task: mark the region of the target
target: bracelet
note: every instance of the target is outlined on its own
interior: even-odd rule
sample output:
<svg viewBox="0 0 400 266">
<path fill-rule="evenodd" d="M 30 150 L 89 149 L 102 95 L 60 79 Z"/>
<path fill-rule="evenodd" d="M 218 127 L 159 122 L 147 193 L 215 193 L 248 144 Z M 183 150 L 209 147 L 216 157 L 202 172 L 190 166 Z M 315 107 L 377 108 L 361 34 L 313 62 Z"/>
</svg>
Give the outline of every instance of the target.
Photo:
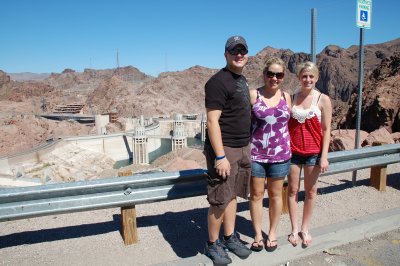
<svg viewBox="0 0 400 266">
<path fill-rule="evenodd" d="M 216 155 L 215 160 L 220 160 L 225 158 L 227 156 L 225 155 L 221 156 L 217 156 Z"/>
</svg>

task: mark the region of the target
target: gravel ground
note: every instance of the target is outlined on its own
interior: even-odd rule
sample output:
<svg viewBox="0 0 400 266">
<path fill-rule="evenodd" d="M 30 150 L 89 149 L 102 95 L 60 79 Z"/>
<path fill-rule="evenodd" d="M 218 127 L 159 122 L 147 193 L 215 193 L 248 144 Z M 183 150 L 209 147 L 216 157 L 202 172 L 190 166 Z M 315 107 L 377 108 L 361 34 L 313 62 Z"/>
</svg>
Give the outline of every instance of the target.
<svg viewBox="0 0 400 266">
<path fill-rule="evenodd" d="M 0 223 L 0 265 L 140 265 L 148 265 L 166 262 L 194 256 L 202 252 L 207 236 L 206 216 L 208 208 L 208 204 L 204 196 L 191 198 L 140 205 L 136 206 L 139 242 L 133 245 L 125 246 L 121 237 L 120 229 L 121 225 L 119 208 L 34 218 Z M 322 177 L 319 182 L 319 192 L 311 228 L 323 226 L 381 211 L 400 207 L 400 163 L 387 166 L 388 177 L 387 188 L 385 192 L 380 192 L 369 186 L 369 169 L 358 171 L 357 183 L 354 188 L 351 181 L 352 177 L 351 173 L 338 174 Z M 245 242 L 252 243 L 253 233 L 247 200 L 240 200 L 238 206 L 237 231 Z M 288 214 L 283 214 L 277 232 L 279 237 L 286 236 L 290 231 L 290 223 Z M 268 200 L 266 197 L 263 227 L 264 232 L 268 232 Z M 301 192 L 299 205 L 301 213 L 304 194 Z"/>
</svg>

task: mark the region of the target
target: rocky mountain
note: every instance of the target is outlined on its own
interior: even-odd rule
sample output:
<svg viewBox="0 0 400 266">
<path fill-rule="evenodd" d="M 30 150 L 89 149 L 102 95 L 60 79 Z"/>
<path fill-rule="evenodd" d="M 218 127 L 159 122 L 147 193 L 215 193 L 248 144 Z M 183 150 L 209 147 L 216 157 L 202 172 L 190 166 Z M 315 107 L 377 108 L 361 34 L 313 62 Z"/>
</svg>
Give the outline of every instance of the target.
<svg viewBox="0 0 400 266">
<path fill-rule="evenodd" d="M 362 108 L 361 123 L 360 128 L 368 132 L 371 132 L 384 126 L 389 132 L 400 132 L 400 54 L 399 50 L 392 55 L 383 59 L 378 67 L 374 69 L 366 80 L 362 97 Z M 343 128 L 350 128 L 356 123 L 357 103 L 357 92 L 353 92 L 349 104 L 349 109 L 343 120 L 340 119 L 339 126 Z"/>
<path fill-rule="evenodd" d="M 15 118 L 14 114 L 23 115 L 25 124 L 28 116 L 43 113 L 52 113 L 55 107 L 60 104 L 77 103 L 84 104 L 83 112 L 87 114 L 98 114 L 116 111 L 120 117 L 155 116 L 175 115 L 177 113 L 204 113 L 204 86 L 207 80 L 219 70 L 197 66 L 181 71 L 161 73 L 158 77 L 149 76 L 132 66 L 115 69 L 98 70 L 86 69 L 82 72 L 66 69 L 61 73 L 52 73 L 47 79 L 32 81 L 15 81 L 0 69 L 0 124 L 4 124 Z M 390 133 L 399 131 L 399 66 L 400 38 L 389 42 L 364 46 L 363 112 L 361 128 L 369 132 L 380 127 L 386 127 Z M 355 121 L 358 80 L 359 46 L 344 48 L 330 44 L 317 55 L 317 62 L 320 72 L 317 88 L 331 97 L 334 109 L 333 114 L 332 129 L 343 128 L 355 128 Z M 262 71 L 266 60 L 271 56 L 278 56 L 286 62 L 287 69 L 283 86 L 286 91 L 293 92 L 298 86 L 298 80 L 295 74 L 296 64 L 311 59 L 307 53 L 295 53 L 290 50 L 267 47 L 249 58 L 249 62 L 244 71 L 251 89 L 262 86 Z M 41 142 L 34 137 L 36 124 L 43 127 L 43 123 L 31 123 L 32 130 L 25 133 L 20 138 L 32 139 L 32 146 Z M 7 148 L 14 140 L 11 134 L 8 140 L 3 138 L 1 146 Z M 80 133 L 88 131 L 81 128 Z"/>
<path fill-rule="evenodd" d="M 316 85 L 320 91 L 327 94 L 331 97 L 334 108 L 332 126 L 333 130 L 341 125 L 347 128 L 355 128 L 355 124 L 350 121 L 346 124 L 340 122 L 347 114 L 352 104 L 350 96 L 358 92 L 359 46 L 352 46 L 346 49 L 335 45 L 329 45 L 322 50 L 317 56 L 317 62 L 320 72 L 320 77 Z M 283 59 L 287 65 L 287 71 L 283 86 L 286 91 L 293 92 L 298 86 L 298 80 L 295 74 L 295 69 L 297 64 L 310 59 L 310 55 L 303 53 L 295 53 L 290 50 L 275 49 L 270 47 L 267 47 L 249 59 L 249 63 L 244 72 L 250 83 L 250 87 L 254 88 L 262 85 L 262 71 L 264 62 L 271 56 L 277 56 Z M 381 64 L 382 60 L 389 58 L 396 53 L 400 51 L 400 38 L 392 41 L 380 44 L 368 45 L 364 45 L 364 80 L 369 78 L 373 71 Z M 365 84 L 362 86 L 366 89 L 369 84 Z"/>
<path fill-rule="evenodd" d="M 27 72 L 24 72 L 20 73 L 8 73 L 8 74 L 12 80 L 17 81 L 32 81 L 43 80 L 49 77 L 51 75 L 48 73 L 35 73 Z"/>
<path fill-rule="evenodd" d="M 132 108 L 132 114 L 137 115 L 144 114 L 145 116 L 164 115 L 172 115 L 178 113 L 204 113 L 204 86 L 207 81 L 217 70 L 214 70 L 198 66 L 193 67 L 183 71 L 162 73 L 154 80 L 143 85 L 136 95 L 130 95 L 126 102 L 126 105 L 118 110 L 123 113 L 127 109 Z"/>
</svg>

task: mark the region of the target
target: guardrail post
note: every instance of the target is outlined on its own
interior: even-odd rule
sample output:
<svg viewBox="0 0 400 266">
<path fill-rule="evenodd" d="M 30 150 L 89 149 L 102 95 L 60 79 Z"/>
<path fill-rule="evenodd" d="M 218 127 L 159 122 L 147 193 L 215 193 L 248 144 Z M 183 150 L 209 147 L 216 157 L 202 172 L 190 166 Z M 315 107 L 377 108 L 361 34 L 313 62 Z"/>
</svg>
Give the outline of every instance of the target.
<svg viewBox="0 0 400 266">
<path fill-rule="evenodd" d="M 387 168 L 387 165 L 383 165 L 379 166 L 371 167 L 370 180 L 370 186 L 376 187 L 375 188 L 379 191 L 386 191 L 386 182 L 387 176 L 386 172 Z M 384 142 L 374 142 L 373 141 L 372 146 L 380 146 L 386 144 L 388 144 Z"/>
<path fill-rule="evenodd" d="M 122 231 L 122 235 L 125 245 L 130 245 L 138 242 L 137 224 L 136 217 L 136 209 L 134 204 L 133 206 L 129 206 L 121 207 L 121 213 Z M 129 169 L 125 170 L 122 170 L 118 172 L 118 176 L 128 176 L 132 175 L 132 171 Z"/>
<path fill-rule="evenodd" d="M 289 212 L 288 205 L 288 184 L 285 180 L 282 191 L 282 214 L 287 214 Z"/>
<path fill-rule="evenodd" d="M 386 182 L 387 176 L 386 172 L 387 168 L 387 165 L 385 165 L 381 166 L 371 167 L 370 182 L 370 186 L 376 187 L 375 188 L 379 191 L 386 191 Z"/>
<path fill-rule="evenodd" d="M 123 238 L 125 245 L 130 245 L 138 242 L 137 226 L 136 217 L 136 213 L 135 204 L 134 206 L 122 207 L 121 208 L 122 233 Z"/>
</svg>

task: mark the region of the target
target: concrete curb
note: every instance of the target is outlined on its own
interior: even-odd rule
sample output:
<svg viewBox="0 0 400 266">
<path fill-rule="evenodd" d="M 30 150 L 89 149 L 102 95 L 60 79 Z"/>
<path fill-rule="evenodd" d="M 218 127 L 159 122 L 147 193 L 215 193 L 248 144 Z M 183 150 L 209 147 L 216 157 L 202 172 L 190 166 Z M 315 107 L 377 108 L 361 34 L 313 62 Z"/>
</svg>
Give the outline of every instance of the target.
<svg viewBox="0 0 400 266">
<path fill-rule="evenodd" d="M 277 250 L 270 254 L 264 250 L 260 252 L 253 252 L 248 259 L 242 260 L 229 252 L 229 254 L 233 261 L 231 265 L 277 265 L 284 264 L 291 260 L 321 252 L 327 249 L 339 246 L 367 238 L 371 238 L 376 235 L 400 228 L 400 208 L 396 208 L 377 213 L 322 227 L 311 229 L 310 232 L 313 238 L 313 242 L 310 247 L 303 249 L 300 244 L 294 247 L 287 241 L 286 237 L 282 237 L 278 239 L 279 246 Z M 202 253 L 196 256 L 159 264 L 155 265 L 162 266 L 205 265 L 213 265 L 212 261 Z"/>
</svg>

